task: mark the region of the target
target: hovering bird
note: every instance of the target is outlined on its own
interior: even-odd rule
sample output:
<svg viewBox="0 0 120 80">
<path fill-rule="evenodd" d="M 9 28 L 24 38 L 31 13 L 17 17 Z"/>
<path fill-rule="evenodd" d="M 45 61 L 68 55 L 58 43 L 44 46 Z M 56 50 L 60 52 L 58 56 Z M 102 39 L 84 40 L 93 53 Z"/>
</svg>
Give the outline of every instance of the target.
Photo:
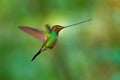
<svg viewBox="0 0 120 80">
<path fill-rule="evenodd" d="M 92 19 L 86 19 L 88 20 L 81 21 L 81 22 L 66 26 L 54 25 L 51 29 L 50 25 L 46 24 L 46 26 L 47 32 L 45 32 L 41 30 L 35 29 L 30 27 L 24 26 L 20 26 L 19 28 L 23 31 L 31 35 L 32 35 L 32 36 L 37 38 L 43 42 L 43 44 L 40 49 L 33 57 L 31 61 L 32 61 L 42 52 L 48 49 L 52 49 L 56 44 L 58 37 L 59 32 L 63 29 L 66 28 L 77 25 L 83 23 L 90 21 Z"/>
</svg>

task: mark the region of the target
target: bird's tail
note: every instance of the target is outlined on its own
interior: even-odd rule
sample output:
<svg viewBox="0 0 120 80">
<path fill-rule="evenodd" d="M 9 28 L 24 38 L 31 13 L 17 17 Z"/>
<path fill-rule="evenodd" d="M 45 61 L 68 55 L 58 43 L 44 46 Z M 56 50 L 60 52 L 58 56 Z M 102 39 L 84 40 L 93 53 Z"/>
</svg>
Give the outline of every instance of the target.
<svg viewBox="0 0 120 80">
<path fill-rule="evenodd" d="M 33 57 L 31 61 L 33 61 L 42 51 L 42 49 L 40 49 Z"/>
</svg>

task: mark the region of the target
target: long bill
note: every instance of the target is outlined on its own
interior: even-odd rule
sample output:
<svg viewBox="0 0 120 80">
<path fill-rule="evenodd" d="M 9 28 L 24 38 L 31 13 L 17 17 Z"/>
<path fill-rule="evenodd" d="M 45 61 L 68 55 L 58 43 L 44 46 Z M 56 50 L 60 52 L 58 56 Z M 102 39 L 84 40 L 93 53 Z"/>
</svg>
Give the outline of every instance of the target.
<svg viewBox="0 0 120 80">
<path fill-rule="evenodd" d="M 82 21 L 78 23 L 73 24 L 63 27 L 65 28 L 77 25 L 87 22 L 91 21 L 93 19 L 89 19 Z"/>
</svg>

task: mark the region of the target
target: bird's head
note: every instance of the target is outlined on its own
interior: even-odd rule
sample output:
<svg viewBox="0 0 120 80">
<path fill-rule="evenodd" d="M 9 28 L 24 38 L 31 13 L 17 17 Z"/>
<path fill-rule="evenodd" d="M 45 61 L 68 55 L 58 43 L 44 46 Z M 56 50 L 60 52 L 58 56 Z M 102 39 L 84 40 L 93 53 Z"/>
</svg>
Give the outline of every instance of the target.
<svg viewBox="0 0 120 80">
<path fill-rule="evenodd" d="M 54 25 L 52 28 L 53 31 L 58 32 L 64 28 L 63 26 L 58 25 Z"/>
</svg>

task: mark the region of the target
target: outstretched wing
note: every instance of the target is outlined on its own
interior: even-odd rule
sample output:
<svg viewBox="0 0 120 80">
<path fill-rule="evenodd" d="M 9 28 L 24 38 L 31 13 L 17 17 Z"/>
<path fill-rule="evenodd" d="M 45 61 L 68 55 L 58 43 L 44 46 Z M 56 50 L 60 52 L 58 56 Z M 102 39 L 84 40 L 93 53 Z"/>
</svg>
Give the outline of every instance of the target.
<svg viewBox="0 0 120 80">
<path fill-rule="evenodd" d="M 48 38 L 50 34 L 40 30 L 35 29 L 30 27 L 24 26 L 20 26 L 19 28 L 23 31 L 33 36 L 34 37 L 35 37 L 43 42 L 45 42 Z"/>
<path fill-rule="evenodd" d="M 48 33 L 52 32 L 51 31 L 51 26 L 48 24 L 45 25 L 45 26 Z"/>
</svg>

